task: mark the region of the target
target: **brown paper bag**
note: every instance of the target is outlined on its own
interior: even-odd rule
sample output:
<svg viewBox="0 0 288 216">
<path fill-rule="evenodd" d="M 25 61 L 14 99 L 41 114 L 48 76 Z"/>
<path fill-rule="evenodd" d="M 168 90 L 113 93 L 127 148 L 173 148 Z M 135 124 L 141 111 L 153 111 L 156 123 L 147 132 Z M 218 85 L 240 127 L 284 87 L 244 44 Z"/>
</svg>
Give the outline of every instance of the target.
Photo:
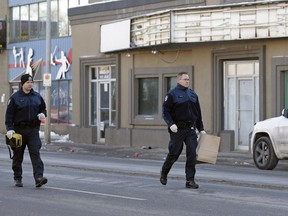
<svg viewBox="0 0 288 216">
<path fill-rule="evenodd" d="M 216 162 L 220 144 L 220 137 L 213 135 L 205 134 L 201 134 L 198 141 L 197 154 L 197 161 L 207 163 L 215 164 Z"/>
</svg>

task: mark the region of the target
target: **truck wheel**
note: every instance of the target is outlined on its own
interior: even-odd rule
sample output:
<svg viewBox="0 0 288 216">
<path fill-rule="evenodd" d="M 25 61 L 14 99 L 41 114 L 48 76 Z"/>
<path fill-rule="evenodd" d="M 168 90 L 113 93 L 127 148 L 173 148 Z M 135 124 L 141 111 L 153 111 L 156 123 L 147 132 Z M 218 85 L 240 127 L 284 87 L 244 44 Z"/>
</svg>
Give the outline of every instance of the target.
<svg viewBox="0 0 288 216">
<path fill-rule="evenodd" d="M 260 137 L 256 142 L 254 145 L 253 150 L 253 159 L 256 166 L 257 167 L 260 169 L 266 170 L 270 170 L 274 169 L 277 165 L 278 163 L 278 159 L 275 154 L 272 144 L 269 138 L 270 137 Z"/>
</svg>

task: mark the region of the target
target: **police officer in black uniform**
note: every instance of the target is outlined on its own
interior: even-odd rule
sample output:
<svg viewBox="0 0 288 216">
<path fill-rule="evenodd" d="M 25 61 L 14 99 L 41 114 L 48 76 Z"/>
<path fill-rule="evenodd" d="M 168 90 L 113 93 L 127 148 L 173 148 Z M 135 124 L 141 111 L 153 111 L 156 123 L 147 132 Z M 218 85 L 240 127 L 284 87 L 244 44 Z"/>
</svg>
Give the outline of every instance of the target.
<svg viewBox="0 0 288 216">
<path fill-rule="evenodd" d="M 14 93 L 10 98 L 8 102 L 5 119 L 5 123 L 7 131 L 6 136 L 11 140 L 13 133 L 18 133 L 22 135 L 22 146 L 16 149 L 13 149 L 14 155 L 12 163 L 12 169 L 14 173 L 14 181 L 16 187 L 23 187 L 22 178 L 22 167 L 23 157 L 26 146 L 28 147 L 28 149 L 33 169 L 33 174 L 35 181 L 35 186 L 40 187 L 48 182 L 47 178 L 43 177 L 44 167 L 43 163 L 40 156 L 40 149 L 42 145 L 39 134 L 40 124 L 41 120 L 47 116 L 46 105 L 43 99 L 40 94 L 34 91 L 32 87 L 33 83 L 33 79 L 31 75 L 27 74 L 21 75 L 21 82 L 22 86 L 21 89 Z"/>
<path fill-rule="evenodd" d="M 186 180 L 186 188 L 198 189 L 199 185 L 195 182 L 194 178 L 196 170 L 195 168 L 196 162 L 196 149 L 198 144 L 197 139 L 196 128 L 201 133 L 205 133 L 202 118 L 200 106 L 197 94 L 191 89 L 189 89 L 189 74 L 182 72 L 177 75 L 177 86 L 169 91 L 166 96 L 163 105 L 163 117 L 168 126 L 168 130 L 170 134 L 169 148 L 169 152 L 162 167 L 160 179 L 161 184 L 166 185 L 167 183 L 167 176 L 170 170 L 179 157 L 183 149 L 183 143 L 186 143 L 186 164 L 185 168 Z"/>
</svg>

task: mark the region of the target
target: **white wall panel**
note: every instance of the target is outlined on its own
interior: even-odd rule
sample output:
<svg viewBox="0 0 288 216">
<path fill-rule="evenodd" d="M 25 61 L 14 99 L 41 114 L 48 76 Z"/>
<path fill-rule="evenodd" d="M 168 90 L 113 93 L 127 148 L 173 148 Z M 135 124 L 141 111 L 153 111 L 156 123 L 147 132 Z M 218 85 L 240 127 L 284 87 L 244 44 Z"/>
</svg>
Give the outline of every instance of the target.
<svg viewBox="0 0 288 216">
<path fill-rule="evenodd" d="M 230 39 L 232 40 L 239 39 L 240 31 L 239 27 L 238 29 L 239 24 L 240 14 L 237 12 L 231 12 L 230 15 L 231 15 L 230 20 L 228 20 L 227 26 L 230 30 L 231 28 L 231 37 Z"/>
<path fill-rule="evenodd" d="M 130 47 L 130 20 L 123 20 L 125 21 L 121 21 L 104 25 L 101 26 L 101 41 L 100 48 L 101 52 L 106 52 L 118 50 L 129 49 Z"/>
<path fill-rule="evenodd" d="M 259 37 L 264 38 L 269 36 L 269 25 L 268 27 L 269 19 L 269 8 L 266 6 L 259 6 L 257 11 L 256 12 L 256 27 L 257 25 L 256 32 L 256 37 Z"/>
<path fill-rule="evenodd" d="M 218 11 L 220 12 L 211 13 L 211 30 L 212 40 L 223 40 L 224 38 L 224 30 L 223 25 L 225 25 L 224 15 L 223 11 Z"/>
<path fill-rule="evenodd" d="M 211 13 L 207 12 L 204 12 L 200 14 L 201 20 L 201 41 L 210 41 L 211 39 Z"/>
<path fill-rule="evenodd" d="M 239 40 L 284 37 L 288 37 L 288 2 L 275 3 L 271 2 L 267 2 L 264 4 L 250 4 L 225 7 L 197 7 L 164 11 L 131 19 L 131 31 L 127 26 L 121 30 L 129 32 L 119 34 L 118 31 L 109 30 L 119 38 L 125 39 L 125 44 L 122 48 L 127 46 L 128 37 L 137 47 L 151 46 L 173 42 L 174 43 L 199 42 L 212 41 Z M 112 44 L 107 42 L 107 38 L 105 36 L 100 44 L 105 43 L 105 47 Z M 116 50 L 120 48 L 114 45 L 108 50 Z"/>
</svg>

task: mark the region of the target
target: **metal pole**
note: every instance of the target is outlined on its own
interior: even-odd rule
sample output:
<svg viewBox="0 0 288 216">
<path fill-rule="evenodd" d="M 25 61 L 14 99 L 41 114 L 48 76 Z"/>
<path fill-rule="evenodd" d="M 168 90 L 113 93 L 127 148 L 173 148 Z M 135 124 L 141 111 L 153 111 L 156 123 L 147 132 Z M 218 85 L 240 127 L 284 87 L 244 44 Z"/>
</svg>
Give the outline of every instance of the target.
<svg viewBox="0 0 288 216">
<path fill-rule="evenodd" d="M 47 0 L 47 11 L 46 30 L 46 73 L 51 73 L 51 64 L 50 60 L 51 46 L 51 1 L 49 0 Z M 50 135 L 51 110 L 51 106 L 50 102 L 51 98 L 51 86 L 47 85 L 45 87 L 45 99 L 47 110 L 47 117 L 45 123 L 45 130 L 44 134 L 45 140 L 45 144 L 49 144 L 51 141 Z"/>
</svg>

